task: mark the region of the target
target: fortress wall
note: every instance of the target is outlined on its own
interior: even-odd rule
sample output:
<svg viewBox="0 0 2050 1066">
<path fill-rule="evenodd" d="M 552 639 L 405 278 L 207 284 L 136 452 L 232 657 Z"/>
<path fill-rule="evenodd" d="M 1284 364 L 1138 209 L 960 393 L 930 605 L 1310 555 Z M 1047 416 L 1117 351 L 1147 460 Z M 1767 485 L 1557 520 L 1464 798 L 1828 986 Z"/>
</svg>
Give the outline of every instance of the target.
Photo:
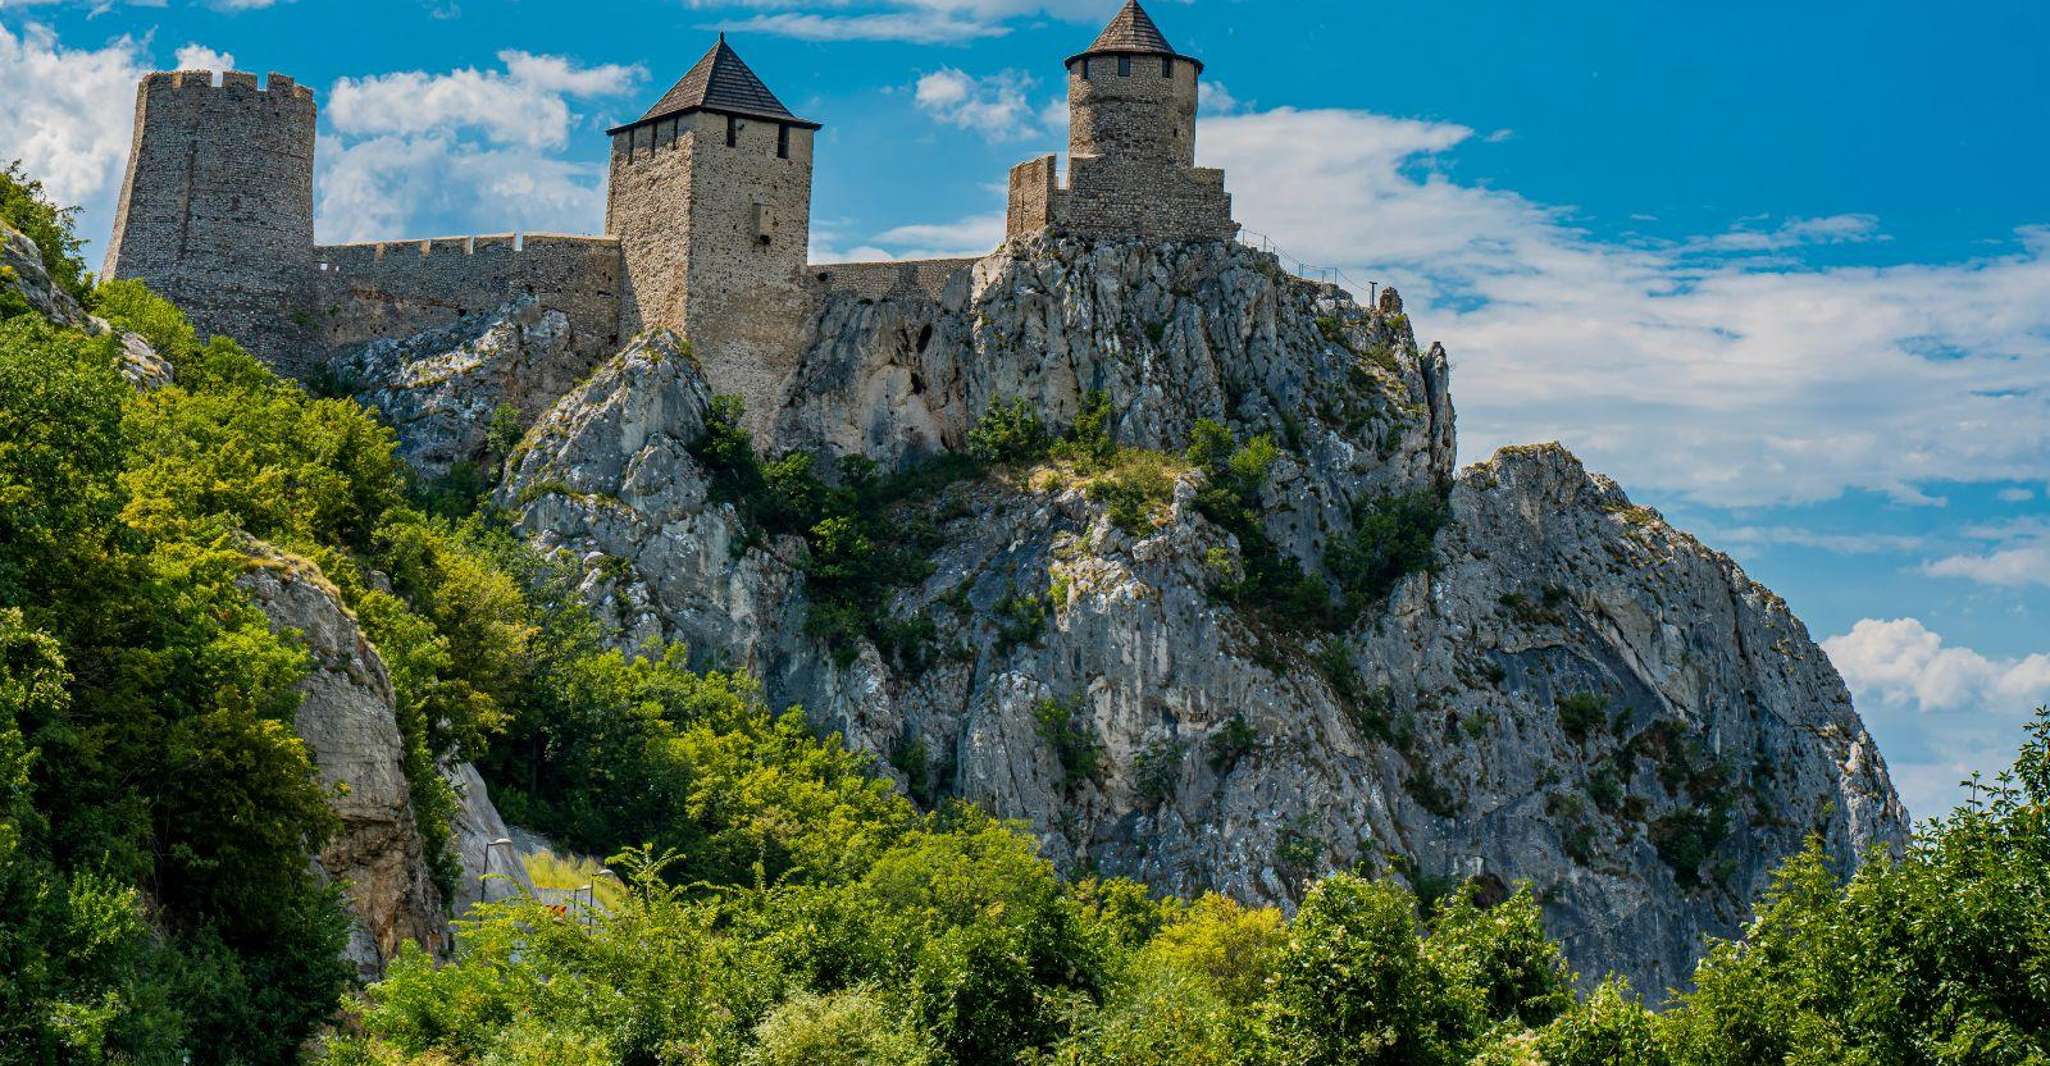
<svg viewBox="0 0 2050 1066">
<path fill-rule="evenodd" d="M 832 264 L 814 264 L 807 268 L 810 275 L 829 295 L 846 294 L 869 300 L 879 300 L 894 296 L 918 296 L 938 301 L 948 285 L 955 277 L 972 270 L 979 258 L 959 258 L 915 261 L 896 261 Z"/>
<path fill-rule="evenodd" d="M 517 295 L 528 294 L 569 316 L 577 350 L 595 354 L 617 348 L 620 271 L 619 243 L 615 238 L 535 234 L 503 234 L 325 246 L 315 249 L 313 272 L 313 319 L 326 352 L 330 354 L 379 338 L 406 336 L 426 329 L 450 327 L 467 316 L 492 311 Z"/>
<path fill-rule="evenodd" d="M 133 142 L 103 271 L 108 278 L 139 278 L 183 308 L 202 334 L 229 335 L 285 373 L 303 376 L 314 364 L 302 315 L 313 244 L 313 174 L 316 107 L 311 91 L 274 72 L 262 88 L 253 73 L 227 71 L 217 87 L 206 70 L 148 74 L 138 86 Z"/>
<path fill-rule="evenodd" d="M 1063 231 L 1082 236 L 1136 236 L 1156 240 L 1225 240 L 1234 237 L 1240 228 L 1231 215 L 1231 197 L 1225 192 L 1223 171 L 1209 168 L 1163 168 L 1120 159 L 1077 157 L 1072 160 L 1070 186 L 1063 199 L 1057 225 Z"/>
</svg>

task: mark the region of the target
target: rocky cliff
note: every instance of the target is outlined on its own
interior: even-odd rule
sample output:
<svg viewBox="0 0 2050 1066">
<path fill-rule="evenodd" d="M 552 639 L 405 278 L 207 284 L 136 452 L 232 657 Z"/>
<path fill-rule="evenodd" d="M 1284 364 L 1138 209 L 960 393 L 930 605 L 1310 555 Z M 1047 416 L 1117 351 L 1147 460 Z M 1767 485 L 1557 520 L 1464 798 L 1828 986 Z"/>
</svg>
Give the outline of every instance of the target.
<svg viewBox="0 0 2050 1066">
<path fill-rule="evenodd" d="M 762 450 L 864 456 L 901 471 L 960 448 L 991 406 L 1021 399 L 1056 426 L 1074 422 L 1092 394 L 1109 397 L 1116 443 L 1178 456 L 1205 418 L 1279 446 L 1258 491 L 1256 545 L 1205 515 L 1202 468 L 1164 459 L 1172 489 L 1136 524 L 1058 463 L 1012 466 L 898 504 L 893 519 L 931 564 L 874 609 L 923 630 L 924 655 L 830 648 L 811 632 L 805 541 L 759 535 L 693 452 L 713 418 L 712 390 L 687 345 L 665 332 L 645 336 L 552 402 L 515 453 L 496 496 L 534 542 L 583 566 L 583 592 L 631 649 L 654 637 L 685 641 L 702 660 L 755 670 L 777 702 L 803 704 L 820 727 L 841 730 L 923 798 L 960 794 L 1029 822 L 1064 867 L 1128 875 L 1179 893 L 1214 888 L 1251 900 L 1292 903 L 1308 877 L 1351 866 L 1398 874 L 1428 894 L 1467 876 L 1491 885 L 1535 884 L 1556 933 L 1585 970 L 1619 969 L 1649 990 L 1683 982 L 1705 934 L 1731 934 L 1773 866 L 1814 831 L 1841 860 L 1901 837 L 1905 817 L 1840 679 L 1801 625 L 1769 591 L 1554 446 L 1512 449 L 1457 475 L 1446 353 L 1418 347 L 1398 298 L 1364 309 L 1339 290 L 1289 277 L 1272 257 L 1240 246 L 1034 241 L 1013 242 L 939 295 L 827 299 Z M 1319 589 L 1344 586 L 1343 559 L 1403 500 L 1431 500 L 1427 550 L 1331 625 L 1293 622 L 1284 606 L 1233 594 L 1250 566 L 1285 559 Z M 480 409 L 458 394 L 465 378 L 396 371 L 369 398 L 393 412 Z"/>
</svg>

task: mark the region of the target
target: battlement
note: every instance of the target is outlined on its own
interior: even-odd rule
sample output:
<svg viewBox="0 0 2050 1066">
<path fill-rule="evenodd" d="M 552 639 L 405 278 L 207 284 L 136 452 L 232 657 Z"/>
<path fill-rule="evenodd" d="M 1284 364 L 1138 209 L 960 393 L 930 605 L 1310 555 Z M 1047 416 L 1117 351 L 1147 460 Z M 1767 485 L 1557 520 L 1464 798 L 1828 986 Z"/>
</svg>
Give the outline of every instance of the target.
<svg viewBox="0 0 2050 1066">
<path fill-rule="evenodd" d="M 545 233 L 500 233 L 494 234 L 360 242 L 320 246 L 315 249 L 316 270 L 320 272 L 342 272 L 382 263 L 389 257 L 395 260 L 407 258 L 426 259 L 431 257 L 516 255 L 530 251 L 537 255 L 553 255 L 568 251 L 579 252 L 616 250 L 620 242 L 617 237 Z"/>
<path fill-rule="evenodd" d="M 145 95 L 164 93 L 218 92 L 235 97 L 259 95 L 271 101 L 287 100 L 312 104 L 315 98 L 312 90 L 298 84 L 292 77 L 276 72 L 268 73 L 265 84 L 259 86 L 255 73 L 238 71 L 221 72 L 219 85 L 215 83 L 215 71 L 195 69 L 150 73 L 142 79 L 141 90 Z"/>
<path fill-rule="evenodd" d="M 575 347 L 590 354 L 608 351 L 618 343 L 618 301 L 621 283 L 620 241 L 616 238 L 554 234 L 500 233 L 317 246 L 312 251 L 313 317 L 320 347 L 331 355 L 371 340 L 449 327 L 472 315 L 487 313 L 519 296 L 528 295 L 569 316 Z"/>
</svg>

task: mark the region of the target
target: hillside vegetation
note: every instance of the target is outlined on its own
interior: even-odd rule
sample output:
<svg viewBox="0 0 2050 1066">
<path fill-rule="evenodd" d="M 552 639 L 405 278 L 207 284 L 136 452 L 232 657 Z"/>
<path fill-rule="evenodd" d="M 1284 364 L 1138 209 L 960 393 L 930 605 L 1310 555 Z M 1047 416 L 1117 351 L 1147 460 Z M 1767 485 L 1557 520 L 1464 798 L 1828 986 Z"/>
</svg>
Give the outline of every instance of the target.
<svg viewBox="0 0 2050 1066">
<path fill-rule="evenodd" d="M 0 1058 L 13 1062 L 396 1063 L 1730 1064 L 2050 1063 L 2050 718 L 2040 715 L 2010 777 L 1847 878 L 1816 845 L 1787 863 L 1742 942 L 1714 945 L 1689 992 L 1655 1015 L 1621 981 L 1582 982 L 1544 931 L 1534 893 L 1442 886 L 1427 899 L 1364 868 L 1317 881 L 1293 916 L 1216 897 L 1160 898 L 1128 879 L 1059 876 L 1024 830 L 957 801 L 924 809 L 797 709 L 774 711 L 748 676 L 693 669 L 682 646 L 613 650 L 560 571 L 468 492 L 421 482 L 395 457 L 393 433 L 351 400 L 317 397 L 275 375 L 224 337 L 201 341 L 172 306 L 131 281 L 90 286 L 70 254 L 64 219 L 12 171 L 0 180 L 0 220 L 57 241 L 53 278 L 170 362 L 176 384 L 140 391 L 123 377 L 120 345 L 0 300 Z M 530 901 L 486 904 L 469 913 L 452 961 L 409 949 L 379 983 L 356 989 L 339 959 L 346 923 L 339 894 L 308 869 L 336 822 L 292 723 L 310 660 L 300 639 L 273 631 L 236 580 L 281 553 L 319 570 L 383 656 L 396 687 L 413 807 L 445 891 L 457 873 L 447 845 L 454 801 L 436 763 L 477 760 L 509 819 L 608 859 L 630 886 L 623 903 L 587 922 Z M 1238 498 L 1226 475 L 1257 476 L 1261 447 L 1224 438 L 1195 449 L 1189 462 L 1217 480 L 1202 505 L 1228 517 Z M 850 565 L 833 595 L 832 637 L 884 632 L 860 612 L 877 577 Z M 798 509 L 815 540 L 832 521 L 856 538 L 874 518 L 860 493 Z M 1104 455 L 1106 493 L 1138 524 L 1151 489 Z M 811 493 L 807 472 L 762 465 L 730 455 L 725 470 Z M 1043 443 L 1021 416 L 1013 432 L 984 434 L 988 456 Z"/>
</svg>

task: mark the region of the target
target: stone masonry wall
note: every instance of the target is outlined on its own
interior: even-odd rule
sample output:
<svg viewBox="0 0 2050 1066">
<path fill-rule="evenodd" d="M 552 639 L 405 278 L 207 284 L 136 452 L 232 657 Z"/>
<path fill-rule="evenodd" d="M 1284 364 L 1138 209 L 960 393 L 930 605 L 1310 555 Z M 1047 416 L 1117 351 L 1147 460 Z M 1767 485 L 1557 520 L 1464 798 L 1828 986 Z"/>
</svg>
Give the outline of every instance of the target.
<svg viewBox="0 0 2050 1066">
<path fill-rule="evenodd" d="M 498 235 L 326 246 L 316 249 L 312 312 L 322 347 L 331 357 L 370 341 L 454 326 L 470 316 L 489 313 L 518 296 L 533 295 L 541 306 L 563 312 L 570 319 L 573 347 L 582 354 L 600 355 L 614 351 L 619 345 L 621 246 L 616 238 L 538 234 Z"/>
<path fill-rule="evenodd" d="M 682 327 L 687 258 L 692 217 L 690 172 L 695 148 L 695 123 L 685 115 L 614 135 L 604 231 L 620 239 L 623 264 L 619 333 L 630 337 L 657 323 Z"/>
<path fill-rule="evenodd" d="M 215 87 L 210 71 L 149 74 L 138 87 L 132 148 L 103 272 L 107 278 L 138 278 L 183 307 L 201 333 L 229 335 L 288 374 L 304 375 L 314 364 L 304 313 L 313 243 L 313 173 L 316 108 L 312 92 L 273 72 L 261 89 L 254 74 L 229 71 Z"/>
<path fill-rule="evenodd" d="M 1099 56 L 1076 59 L 1069 64 L 1070 157 L 1104 157 L 1157 165 L 1164 169 L 1193 167 L 1195 155 L 1195 123 L 1199 94 L 1199 69 L 1192 61 L 1154 56 L 1121 57 L 1130 63 L 1130 74 L 1120 74 L 1120 56 Z"/>
<path fill-rule="evenodd" d="M 749 428 L 765 434 L 786 381 L 793 375 L 812 328 L 817 296 L 804 277 L 808 251 L 813 154 L 813 130 L 790 127 L 788 159 L 778 157 L 778 125 L 773 122 L 739 119 L 734 147 L 726 147 L 726 116 L 700 112 L 697 118 L 697 159 L 692 171 L 691 222 L 683 331 L 716 391 L 742 396 L 749 411 Z"/>
<path fill-rule="evenodd" d="M 918 296 L 937 301 L 954 279 L 970 272 L 979 260 L 973 258 L 810 265 L 807 270 L 811 277 L 829 295 L 847 294 L 863 299 L 876 300 L 905 295 Z"/>
</svg>

